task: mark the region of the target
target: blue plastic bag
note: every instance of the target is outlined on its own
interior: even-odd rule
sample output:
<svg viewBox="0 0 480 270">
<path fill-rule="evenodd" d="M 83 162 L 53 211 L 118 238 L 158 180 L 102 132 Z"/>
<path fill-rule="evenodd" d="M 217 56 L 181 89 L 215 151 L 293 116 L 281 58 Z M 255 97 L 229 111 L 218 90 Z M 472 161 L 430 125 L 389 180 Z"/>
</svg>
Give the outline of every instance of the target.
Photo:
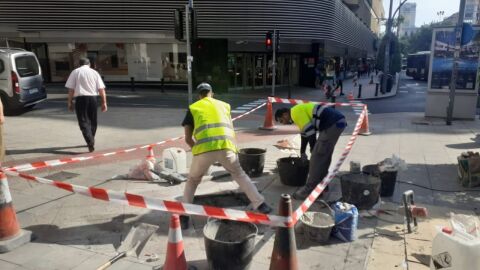
<svg viewBox="0 0 480 270">
<path fill-rule="evenodd" d="M 348 242 L 356 240 L 357 236 L 358 216 L 358 212 L 357 208 L 353 205 L 348 203 L 336 202 L 332 207 L 334 219 L 335 219 L 335 225 L 332 231 L 332 235 L 345 242 Z"/>
</svg>

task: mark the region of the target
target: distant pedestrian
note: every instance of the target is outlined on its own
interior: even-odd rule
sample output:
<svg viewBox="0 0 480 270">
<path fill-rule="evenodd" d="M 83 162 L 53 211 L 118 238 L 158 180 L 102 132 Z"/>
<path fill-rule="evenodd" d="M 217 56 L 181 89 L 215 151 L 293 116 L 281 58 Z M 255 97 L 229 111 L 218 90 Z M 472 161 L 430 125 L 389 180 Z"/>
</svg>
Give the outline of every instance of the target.
<svg viewBox="0 0 480 270">
<path fill-rule="evenodd" d="M 107 112 L 107 101 L 104 82 L 98 72 L 90 67 L 90 62 L 88 58 L 81 58 L 79 62 L 80 63 L 80 67 L 72 71 L 65 85 L 65 87 L 69 89 L 68 96 L 68 110 L 73 112 L 73 98 L 75 98 L 75 110 L 79 126 L 87 145 L 89 152 L 93 152 L 95 144 L 95 136 L 97 128 L 97 111 L 98 109 L 97 98 L 100 94 L 101 100 L 101 108 L 102 112 Z"/>
<path fill-rule="evenodd" d="M 260 194 L 251 180 L 241 167 L 237 153 L 237 147 L 235 141 L 235 133 L 230 113 L 230 105 L 222 101 L 213 98 L 213 94 L 212 87 L 207 83 L 201 83 L 197 88 L 199 99 L 198 101 L 190 105 L 186 115 L 182 123 L 185 133 L 185 141 L 192 149 L 193 156 L 189 174 L 184 190 L 183 201 L 187 203 L 192 203 L 194 198 L 194 194 L 204 175 L 212 164 L 219 162 L 230 174 L 250 200 L 253 207 L 256 211 L 266 214 L 270 213 L 272 209 L 265 201 L 264 197 Z M 180 219 L 182 229 L 187 229 L 189 226 L 189 217 L 182 215 Z"/>
</svg>

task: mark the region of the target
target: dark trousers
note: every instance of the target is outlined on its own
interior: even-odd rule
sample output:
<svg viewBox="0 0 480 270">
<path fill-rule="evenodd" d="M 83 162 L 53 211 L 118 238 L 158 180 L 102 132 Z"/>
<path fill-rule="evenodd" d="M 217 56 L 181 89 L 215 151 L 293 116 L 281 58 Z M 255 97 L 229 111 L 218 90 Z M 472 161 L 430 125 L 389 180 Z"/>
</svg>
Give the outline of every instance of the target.
<svg viewBox="0 0 480 270">
<path fill-rule="evenodd" d="M 97 96 L 79 96 L 75 98 L 75 109 L 79 126 L 87 145 L 94 146 L 95 141 L 94 138 L 96 133 L 97 125 L 97 113 L 98 107 L 97 100 Z"/>
<path fill-rule="evenodd" d="M 331 163 L 332 157 L 336 144 L 346 125 L 345 119 L 341 119 L 335 124 L 323 131 L 319 133 L 318 138 L 311 155 L 308 178 L 306 184 L 306 188 L 310 191 L 314 189 L 323 179 L 327 174 Z"/>
</svg>

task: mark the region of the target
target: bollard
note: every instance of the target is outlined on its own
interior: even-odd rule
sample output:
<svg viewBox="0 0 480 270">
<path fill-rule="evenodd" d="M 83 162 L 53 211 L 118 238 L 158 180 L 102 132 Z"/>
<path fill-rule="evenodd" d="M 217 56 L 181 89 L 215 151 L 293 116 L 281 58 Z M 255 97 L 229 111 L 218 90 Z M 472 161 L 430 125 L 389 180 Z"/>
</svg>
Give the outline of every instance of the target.
<svg viewBox="0 0 480 270">
<path fill-rule="evenodd" d="M 131 84 L 131 91 L 134 92 L 135 90 L 135 78 L 133 77 L 130 78 Z"/>
<path fill-rule="evenodd" d="M 362 90 L 362 84 L 359 84 L 358 89 L 358 94 L 357 98 L 360 99 L 361 98 Z"/>
<path fill-rule="evenodd" d="M 270 270 L 298 270 L 298 263 L 296 253 L 296 243 L 294 229 L 292 225 L 288 227 L 277 227 L 276 232 L 274 243 L 271 259 Z M 290 195 L 282 193 L 279 206 L 279 216 L 291 217 L 292 213 L 292 208 Z"/>
<path fill-rule="evenodd" d="M 165 92 L 164 87 L 164 81 L 165 83 L 164 78 L 162 78 L 160 84 L 160 88 L 162 93 L 164 93 Z"/>
<path fill-rule="evenodd" d="M 378 95 L 379 88 L 379 84 L 377 82 L 376 84 L 375 93 L 375 97 L 379 96 Z"/>
<path fill-rule="evenodd" d="M 331 97 L 331 103 L 335 103 L 336 101 L 336 97 L 337 96 L 333 95 Z M 335 108 L 335 105 L 333 105 L 332 108 Z"/>
</svg>

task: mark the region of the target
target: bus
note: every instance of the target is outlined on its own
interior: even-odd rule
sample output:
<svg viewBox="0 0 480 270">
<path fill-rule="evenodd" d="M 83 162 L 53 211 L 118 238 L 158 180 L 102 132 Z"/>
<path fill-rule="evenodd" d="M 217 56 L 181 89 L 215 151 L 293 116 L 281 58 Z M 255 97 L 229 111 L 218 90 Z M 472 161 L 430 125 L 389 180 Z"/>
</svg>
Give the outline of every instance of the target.
<svg viewBox="0 0 480 270">
<path fill-rule="evenodd" d="M 409 54 L 407 57 L 407 64 L 406 75 L 416 80 L 421 80 L 428 81 L 429 69 L 430 55 L 430 51 L 421 51 L 423 52 L 418 52 L 413 54 Z"/>
</svg>

